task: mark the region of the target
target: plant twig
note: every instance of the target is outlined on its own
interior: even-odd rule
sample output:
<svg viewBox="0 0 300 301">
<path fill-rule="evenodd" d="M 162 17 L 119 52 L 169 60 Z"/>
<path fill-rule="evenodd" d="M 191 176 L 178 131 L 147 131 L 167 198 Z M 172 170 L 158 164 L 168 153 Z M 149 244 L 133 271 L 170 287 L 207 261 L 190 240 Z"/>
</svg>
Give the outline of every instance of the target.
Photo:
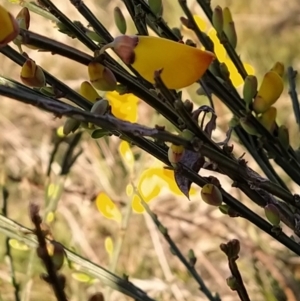
<svg viewBox="0 0 300 301">
<path fill-rule="evenodd" d="M 298 95 L 296 89 L 296 83 L 297 71 L 293 69 L 294 68 L 290 66 L 289 68 L 288 66 L 287 72 L 289 84 L 289 93 L 292 103 L 293 109 L 294 115 L 295 113 L 295 118 L 299 128 L 300 130 L 300 109 Z"/>
<path fill-rule="evenodd" d="M 220 249 L 227 255 L 229 268 L 232 274 L 233 279 L 231 281 L 235 282 L 231 284 L 231 289 L 236 290 L 241 300 L 242 301 L 250 301 L 250 300 L 241 275 L 237 266 L 236 261 L 239 257 L 238 255 L 240 250 L 240 244 L 238 240 L 237 239 L 233 239 L 226 244 L 222 244 L 220 245 Z"/>
<path fill-rule="evenodd" d="M 31 220 L 35 227 L 35 233 L 37 237 L 39 248 L 42 256 L 40 256 L 44 264 L 48 274 L 49 278 L 49 282 L 51 285 L 58 301 L 68 301 L 61 283 L 55 270 L 54 265 L 50 256 L 47 249 L 46 240 L 43 231 L 41 227 L 42 220 L 39 214 L 39 209 L 37 205 L 31 204 L 29 209 L 30 213 Z"/>
<path fill-rule="evenodd" d="M 142 198 L 140 194 L 138 194 L 141 200 L 141 203 L 157 227 L 158 229 L 164 237 L 167 243 L 169 244 L 171 252 L 175 255 L 176 255 L 186 268 L 195 280 L 199 285 L 199 288 L 207 298 L 208 300 L 213 301 L 218 301 L 221 299 L 217 296 L 214 296 L 208 288 L 205 283 L 201 276 L 199 275 L 194 266 L 190 264 L 186 258 L 183 255 L 168 233 L 168 229 L 164 227 L 158 219 L 156 215 L 152 212 L 150 208 L 147 204 Z"/>
</svg>

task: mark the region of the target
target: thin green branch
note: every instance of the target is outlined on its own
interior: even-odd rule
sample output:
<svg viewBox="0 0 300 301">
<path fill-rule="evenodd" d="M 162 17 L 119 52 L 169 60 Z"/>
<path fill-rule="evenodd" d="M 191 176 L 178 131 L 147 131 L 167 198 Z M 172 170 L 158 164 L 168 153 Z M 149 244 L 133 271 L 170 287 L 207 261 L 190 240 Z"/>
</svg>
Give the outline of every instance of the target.
<svg viewBox="0 0 300 301">
<path fill-rule="evenodd" d="M 221 42 L 226 50 L 227 53 L 237 69 L 242 78 L 245 79 L 248 75 L 242 62 L 235 50 L 230 43 L 225 33 L 223 32 L 221 36 L 220 42 Z M 202 0 L 197 0 L 198 3 L 204 12 L 211 23 L 212 23 L 212 11 L 210 1 Z"/>
<path fill-rule="evenodd" d="M 94 51 L 100 48 L 86 35 L 84 31 L 83 31 L 77 26 L 59 9 L 49 0 L 39 0 L 41 4 L 45 6 L 49 11 L 51 13 L 65 25 L 68 31 L 73 33 L 79 41 L 80 41 L 85 45 L 91 50 Z"/>
<path fill-rule="evenodd" d="M 145 12 L 147 16 L 147 24 L 151 27 L 152 23 L 153 24 L 159 28 L 161 32 L 161 36 L 169 39 L 174 41 L 178 41 L 178 38 L 167 24 L 162 17 L 156 16 L 152 11 L 148 4 L 143 0 L 133 0 L 136 5 L 140 5 Z"/>
<path fill-rule="evenodd" d="M 178 257 L 180 261 L 181 261 L 188 271 L 199 285 L 199 288 L 207 298 L 208 300 L 213 301 L 218 301 L 221 299 L 217 296 L 213 296 L 213 295 L 206 285 L 204 281 L 200 275 L 199 275 L 194 266 L 190 264 L 186 258 L 183 255 L 168 233 L 168 229 L 164 227 L 157 217 L 151 210 L 149 206 L 147 204 L 143 199 L 141 195 L 139 195 L 140 199 L 141 199 L 141 203 L 161 233 L 168 244 L 169 244 L 171 252 Z"/>
<path fill-rule="evenodd" d="M 234 284 L 232 284 L 232 289 L 237 291 L 241 301 L 250 301 L 248 294 L 241 275 L 236 262 L 239 257 L 238 254 L 240 250 L 240 244 L 238 240 L 237 239 L 233 239 L 226 244 L 221 244 L 220 248 L 227 256 L 229 268 L 232 274 Z"/>
<path fill-rule="evenodd" d="M 112 42 L 113 38 L 109 32 L 95 16 L 85 4 L 83 1 L 79 0 L 70 0 L 71 4 L 73 4 L 82 16 L 88 21 L 90 26 L 92 26 L 96 33 L 98 33 L 105 41 L 107 43 Z"/>
</svg>

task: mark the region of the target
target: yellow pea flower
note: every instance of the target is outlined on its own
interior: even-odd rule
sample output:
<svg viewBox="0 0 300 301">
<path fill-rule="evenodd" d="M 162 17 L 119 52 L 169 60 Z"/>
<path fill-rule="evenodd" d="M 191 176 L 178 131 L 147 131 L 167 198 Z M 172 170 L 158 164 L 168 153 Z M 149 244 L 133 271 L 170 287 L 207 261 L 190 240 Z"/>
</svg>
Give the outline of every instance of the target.
<svg viewBox="0 0 300 301">
<path fill-rule="evenodd" d="M 254 100 L 253 104 L 253 108 L 256 113 L 263 113 L 267 111 L 278 99 L 282 93 L 284 88 L 284 85 L 283 80 L 279 74 L 274 71 L 270 71 L 265 74 L 259 89 L 257 95 Z"/>
<path fill-rule="evenodd" d="M 139 100 L 135 95 L 131 94 L 127 94 L 121 95 L 118 92 L 115 91 L 111 92 L 106 92 L 105 96 L 112 108 L 112 112 L 117 118 L 128 121 L 133 122 L 133 123 L 137 121 L 137 115 L 138 109 L 137 105 L 139 101 Z"/>
<path fill-rule="evenodd" d="M 230 74 L 230 79 L 235 87 L 237 87 L 243 84 L 243 80 L 239 73 L 238 72 L 235 66 L 228 56 L 226 50 L 222 44 L 217 36 L 217 31 L 213 28 L 212 28 L 208 30 L 207 34 L 210 38 L 212 41 L 214 45 L 214 51 L 217 58 L 221 63 L 225 63 L 227 67 Z M 195 21 L 200 30 L 205 31 L 207 30 L 206 22 L 200 17 L 196 15 L 195 14 L 194 19 Z M 255 71 L 253 67 L 249 64 L 247 63 L 243 63 L 244 67 L 249 75 L 254 75 Z"/>
<path fill-rule="evenodd" d="M 150 82 L 154 84 L 154 72 L 162 69 L 163 71 L 161 77 L 166 86 L 171 89 L 180 89 L 188 86 L 199 80 L 209 66 L 212 61 L 215 57 L 213 53 L 205 51 L 180 43 L 159 37 L 145 36 L 128 36 L 124 35 L 115 38 L 113 42 L 104 46 L 101 50 L 103 52 L 108 48 L 113 48 L 116 53 L 120 56 L 124 63 L 132 65 L 139 73 L 143 77 Z"/>
<path fill-rule="evenodd" d="M 122 217 L 120 210 L 119 210 L 115 204 L 109 197 L 106 193 L 102 192 L 100 192 L 97 197 L 96 200 L 96 205 L 99 212 L 105 217 L 109 219 L 112 219 L 118 222 L 119 223 L 121 223 Z"/>
</svg>

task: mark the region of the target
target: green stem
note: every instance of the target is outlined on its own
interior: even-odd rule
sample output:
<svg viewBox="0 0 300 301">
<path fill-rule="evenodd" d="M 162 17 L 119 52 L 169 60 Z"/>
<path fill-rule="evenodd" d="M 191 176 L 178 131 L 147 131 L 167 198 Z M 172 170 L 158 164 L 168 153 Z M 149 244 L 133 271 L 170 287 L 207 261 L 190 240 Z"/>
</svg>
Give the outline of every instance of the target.
<svg viewBox="0 0 300 301">
<path fill-rule="evenodd" d="M 201 290 L 208 300 L 212 301 L 216 301 L 221 300 L 217 297 L 213 296 L 213 295 L 208 288 L 205 283 L 201 276 L 199 275 L 194 266 L 190 264 L 186 258 L 183 255 L 177 246 L 169 235 L 167 230 L 158 219 L 156 215 L 152 212 L 150 208 L 144 200 L 137 190 L 134 192 L 140 197 L 141 201 L 141 203 L 161 233 L 168 244 L 169 244 L 171 252 L 175 255 L 176 255 L 186 268 L 187 270 L 192 276 L 199 285 L 200 290 Z"/>
</svg>

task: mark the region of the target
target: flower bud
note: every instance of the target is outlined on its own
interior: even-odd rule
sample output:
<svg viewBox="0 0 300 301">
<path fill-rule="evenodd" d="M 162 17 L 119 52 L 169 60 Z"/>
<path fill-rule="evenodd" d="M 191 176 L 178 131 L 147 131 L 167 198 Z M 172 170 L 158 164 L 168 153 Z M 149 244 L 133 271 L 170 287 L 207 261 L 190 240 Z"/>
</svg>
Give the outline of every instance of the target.
<svg viewBox="0 0 300 301">
<path fill-rule="evenodd" d="M 63 246 L 59 243 L 53 240 L 49 242 L 47 242 L 47 251 L 52 260 L 52 262 L 56 271 L 60 270 L 63 265 L 64 261 L 65 254 Z M 45 253 L 45 249 L 39 246 L 37 249 L 37 253 L 38 257 L 44 260 L 46 255 Z"/>
<path fill-rule="evenodd" d="M 244 83 L 243 92 L 243 97 L 246 104 L 247 110 L 249 107 L 249 106 L 252 102 L 257 92 L 258 85 L 256 76 L 252 75 L 248 75 L 245 79 Z"/>
<path fill-rule="evenodd" d="M 232 18 L 230 10 L 227 6 L 223 10 L 223 30 L 226 35 L 229 42 L 234 49 L 236 48 L 237 44 L 237 36 L 235 28 L 235 25 Z"/>
<path fill-rule="evenodd" d="M 85 81 L 81 83 L 80 90 L 80 94 L 85 98 L 91 102 L 93 103 L 96 102 L 97 99 L 101 99 L 100 95 L 97 92 L 94 88 L 88 81 Z"/>
<path fill-rule="evenodd" d="M 267 218 L 272 225 L 277 226 L 280 224 L 280 217 L 279 212 L 277 208 L 274 204 L 269 204 L 264 207 L 264 209 L 266 218 Z"/>
<path fill-rule="evenodd" d="M 80 126 L 80 122 L 72 118 L 67 118 L 63 126 L 63 134 L 66 136 L 70 134 L 70 133 L 74 133 L 79 127 Z"/>
<path fill-rule="evenodd" d="M 120 8 L 119 7 L 115 7 L 114 10 L 114 20 L 117 27 L 120 32 L 120 33 L 125 34 L 127 29 L 127 26 L 125 18 Z"/>
<path fill-rule="evenodd" d="M 181 136 L 186 139 L 190 141 L 195 137 L 195 134 L 191 131 L 188 129 L 184 129 L 182 132 Z"/>
<path fill-rule="evenodd" d="M 4 7 L 0 5 L 0 18 L 1 22 L 0 37 L 0 47 L 6 46 L 8 43 L 12 41 L 18 36 L 19 32 L 19 28 L 18 23 L 15 19 Z"/>
<path fill-rule="evenodd" d="M 148 3 L 153 13 L 158 16 L 161 16 L 163 12 L 163 9 L 162 0 L 148 0 Z"/>
<path fill-rule="evenodd" d="M 181 159 L 184 153 L 184 147 L 181 145 L 177 145 L 173 144 L 169 147 L 168 154 L 168 158 L 170 162 L 173 167 L 176 167 L 176 165 Z"/>
<path fill-rule="evenodd" d="M 278 129 L 278 138 L 280 142 L 285 149 L 288 149 L 290 143 L 289 138 L 289 133 L 288 129 L 285 125 L 281 125 Z"/>
<path fill-rule="evenodd" d="M 60 270 L 63 265 L 64 261 L 65 254 L 63 246 L 59 243 L 53 240 L 47 244 L 47 249 L 49 254 L 51 258 L 55 268 L 57 271 Z"/>
<path fill-rule="evenodd" d="M 282 93 L 284 88 L 284 84 L 282 79 L 277 73 L 273 71 L 268 71 L 265 75 L 262 82 L 257 94 L 257 95 L 254 100 L 253 104 L 253 108 L 256 113 L 262 113 L 266 111 L 275 103 Z"/>
<path fill-rule="evenodd" d="M 273 67 L 272 67 L 270 71 L 273 71 L 276 72 L 281 78 L 284 74 L 284 67 L 283 63 L 280 62 L 276 62 Z"/>
<path fill-rule="evenodd" d="M 248 134 L 253 135 L 258 137 L 262 136 L 261 135 L 248 119 L 247 117 L 243 117 L 239 119 L 240 124 L 241 126 Z"/>
<path fill-rule="evenodd" d="M 213 10 L 212 19 L 212 23 L 214 27 L 215 28 L 217 33 L 220 34 L 223 32 L 223 12 L 221 7 L 219 6 L 218 6 Z"/>
<path fill-rule="evenodd" d="M 193 109 L 193 102 L 191 102 L 191 101 L 187 99 L 188 100 L 185 100 L 183 104 L 184 104 L 184 106 L 189 113 L 191 113 Z"/>
<path fill-rule="evenodd" d="M 222 204 L 223 200 L 223 196 L 218 187 L 212 184 L 205 184 L 202 189 L 201 192 L 201 196 L 203 201 L 210 205 L 215 206 L 219 206 Z"/>
<path fill-rule="evenodd" d="M 20 75 L 21 81 L 26 85 L 33 87 L 41 87 L 45 86 L 46 82 L 45 76 L 43 71 L 41 67 L 37 65 L 36 64 L 33 60 L 29 59 L 28 58 L 24 64 L 23 64 Z"/>
<path fill-rule="evenodd" d="M 116 79 L 114 75 L 111 70 L 105 67 L 99 63 L 97 62 L 90 62 L 88 66 L 88 70 L 89 78 L 92 84 L 96 89 L 104 91 L 113 91 L 116 89 L 117 83 Z"/>
<path fill-rule="evenodd" d="M 30 25 L 30 16 L 29 9 L 27 7 L 23 7 L 16 17 L 16 20 L 20 28 L 28 30 Z"/>
<path fill-rule="evenodd" d="M 231 290 L 236 291 L 238 287 L 238 284 L 236 278 L 233 276 L 231 276 L 227 278 L 226 281 L 226 282 L 228 286 Z"/>
<path fill-rule="evenodd" d="M 103 115 L 107 112 L 109 107 L 109 103 L 107 99 L 101 99 L 97 101 L 96 101 L 92 107 L 91 110 L 92 113 L 99 115 Z"/>
<path fill-rule="evenodd" d="M 188 256 L 189 262 L 191 266 L 195 266 L 195 264 L 197 260 L 196 256 L 195 255 L 193 250 L 191 248 L 188 253 Z"/>
</svg>

